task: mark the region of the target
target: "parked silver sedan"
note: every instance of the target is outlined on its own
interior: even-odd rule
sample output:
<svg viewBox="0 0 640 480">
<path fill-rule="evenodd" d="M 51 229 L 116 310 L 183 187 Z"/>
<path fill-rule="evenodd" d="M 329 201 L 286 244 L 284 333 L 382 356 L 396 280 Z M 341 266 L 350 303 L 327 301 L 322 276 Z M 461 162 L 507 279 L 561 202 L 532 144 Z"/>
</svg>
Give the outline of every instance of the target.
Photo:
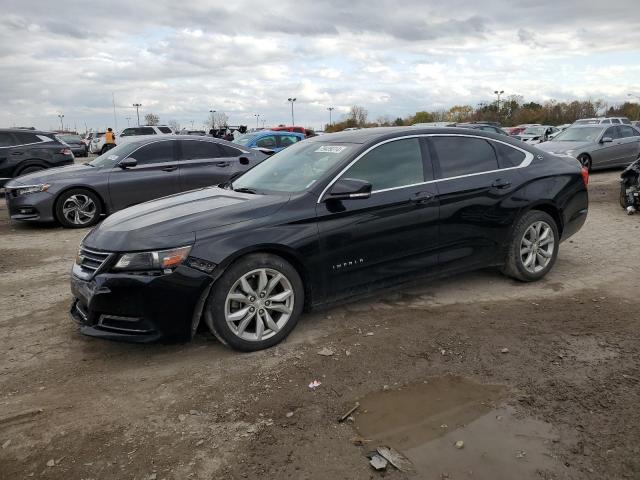
<svg viewBox="0 0 640 480">
<path fill-rule="evenodd" d="M 629 125 L 618 125 L 614 126 L 606 125 L 575 125 L 557 135 L 553 140 L 537 145 L 539 149 L 557 154 L 566 154 L 576 158 L 589 169 L 606 168 L 626 166 L 640 157 L 640 131 Z"/>
</svg>

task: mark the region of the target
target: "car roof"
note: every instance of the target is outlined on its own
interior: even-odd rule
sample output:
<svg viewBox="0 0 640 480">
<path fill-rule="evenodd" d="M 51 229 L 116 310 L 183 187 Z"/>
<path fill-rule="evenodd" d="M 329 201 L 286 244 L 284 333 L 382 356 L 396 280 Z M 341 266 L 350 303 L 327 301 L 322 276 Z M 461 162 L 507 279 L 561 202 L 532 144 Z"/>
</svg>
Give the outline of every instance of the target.
<svg viewBox="0 0 640 480">
<path fill-rule="evenodd" d="M 175 134 L 173 135 L 149 135 L 139 139 L 132 140 L 130 143 L 134 143 L 140 146 L 150 143 L 153 143 L 159 141 L 179 140 L 202 141 L 209 141 L 213 143 L 219 143 L 242 150 L 244 148 L 245 152 L 247 148 L 237 144 L 216 137 L 196 135 Z"/>
<path fill-rule="evenodd" d="M 55 132 L 40 130 L 23 129 L 19 128 L 0 128 L 0 132 L 7 133 L 29 133 L 36 134 L 53 135 L 57 134 Z"/>
<path fill-rule="evenodd" d="M 620 126 L 620 124 L 612 124 L 592 123 L 590 124 L 574 124 L 570 125 L 567 129 L 582 128 L 594 128 L 592 127 L 601 128 L 607 128 L 616 126 Z"/>
<path fill-rule="evenodd" d="M 312 137 L 305 140 L 305 142 L 341 143 L 339 142 L 359 144 L 376 143 L 381 140 L 389 139 L 397 137 L 418 135 L 439 134 L 447 134 L 470 135 L 498 140 L 502 142 L 512 144 L 522 149 L 526 145 L 516 139 L 501 134 L 475 129 L 472 134 L 468 128 L 458 127 L 425 127 L 405 126 L 403 127 L 378 127 L 332 133 L 326 133 L 321 136 Z"/>
</svg>

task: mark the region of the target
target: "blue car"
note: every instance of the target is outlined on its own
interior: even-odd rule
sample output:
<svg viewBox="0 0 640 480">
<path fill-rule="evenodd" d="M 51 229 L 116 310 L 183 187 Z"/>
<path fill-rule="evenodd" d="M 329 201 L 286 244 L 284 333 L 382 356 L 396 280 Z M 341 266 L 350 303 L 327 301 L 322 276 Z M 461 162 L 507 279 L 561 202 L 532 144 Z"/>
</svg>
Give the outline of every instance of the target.
<svg viewBox="0 0 640 480">
<path fill-rule="evenodd" d="M 248 148 L 262 148 L 278 152 L 291 145 L 305 139 L 304 135 L 300 133 L 284 131 L 275 131 L 265 130 L 256 132 L 248 133 L 236 138 L 233 142 Z"/>
</svg>

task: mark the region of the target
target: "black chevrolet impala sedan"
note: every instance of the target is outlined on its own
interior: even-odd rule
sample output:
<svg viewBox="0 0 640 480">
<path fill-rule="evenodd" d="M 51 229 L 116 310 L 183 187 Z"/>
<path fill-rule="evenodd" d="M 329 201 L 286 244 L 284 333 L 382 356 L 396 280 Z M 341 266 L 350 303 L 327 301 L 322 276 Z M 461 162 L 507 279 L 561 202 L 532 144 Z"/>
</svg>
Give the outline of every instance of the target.
<svg viewBox="0 0 640 480">
<path fill-rule="evenodd" d="M 505 136 L 465 129 L 400 127 L 367 129 L 315 137 L 296 144 L 225 183 L 147 202 L 115 213 L 90 232 L 83 240 L 72 273 L 73 304 L 70 312 L 83 333 L 105 338 L 144 342 L 165 338 L 190 339 L 203 321 L 217 338 L 234 348 L 247 351 L 269 347 L 283 340 L 293 329 L 303 311 L 420 276 L 431 278 L 494 265 L 509 276 L 525 282 L 541 279 L 555 264 L 560 243 L 581 228 L 588 212 L 587 173 L 573 158 L 549 154 Z"/>
</svg>

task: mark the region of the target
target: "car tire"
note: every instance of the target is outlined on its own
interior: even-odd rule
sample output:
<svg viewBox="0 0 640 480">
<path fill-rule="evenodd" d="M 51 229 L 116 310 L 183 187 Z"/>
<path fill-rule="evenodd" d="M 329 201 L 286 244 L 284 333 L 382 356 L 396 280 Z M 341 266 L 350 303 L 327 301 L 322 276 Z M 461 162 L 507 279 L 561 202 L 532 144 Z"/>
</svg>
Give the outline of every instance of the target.
<svg viewBox="0 0 640 480">
<path fill-rule="evenodd" d="M 551 270 L 557 258 L 560 239 L 557 225 L 554 219 L 547 213 L 536 210 L 531 210 L 523 215 L 516 224 L 512 232 L 504 265 L 502 269 L 502 273 L 512 278 L 525 282 L 537 281 L 542 278 Z"/>
<path fill-rule="evenodd" d="M 624 183 L 620 183 L 620 195 L 619 199 L 621 207 L 626 210 L 627 207 L 629 206 L 628 201 L 626 190 L 626 186 Z"/>
<path fill-rule="evenodd" d="M 577 158 L 583 167 L 586 167 L 589 172 L 591 172 L 592 166 L 592 161 L 591 157 L 587 154 L 579 154 Z"/>
<path fill-rule="evenodd" d="M 224 344 L 240 351 L 255 351 L 271 347 L 286 338 L 296 325 L 304 307 L 304 290 L 302 281 L 298 272 L 291 264 L 279 256 L 261 253 L 248 255 L 241 258 L 228 267 L 212 288 L 205 309 L 205 321 L 211 332 Z"/>
<path fill-rule="evenodd" d="M 56 201 L 55 206 L 55 215 L 59 223 L 65 227 L 70 228 L 86 228 L 94 225 L 99 221 L 102 210 L 102 204 L 99 197 L 90 190 L 82 189 L 71 189 L 61 194 Z"/>
<path fill-rule="evenodd" d="M 21 169 L 17 175 L 15 176 L 20 176 L 44 170 L 46 169 L 46 167 L 39 165 L 30 165 Z"/>
</svg>

